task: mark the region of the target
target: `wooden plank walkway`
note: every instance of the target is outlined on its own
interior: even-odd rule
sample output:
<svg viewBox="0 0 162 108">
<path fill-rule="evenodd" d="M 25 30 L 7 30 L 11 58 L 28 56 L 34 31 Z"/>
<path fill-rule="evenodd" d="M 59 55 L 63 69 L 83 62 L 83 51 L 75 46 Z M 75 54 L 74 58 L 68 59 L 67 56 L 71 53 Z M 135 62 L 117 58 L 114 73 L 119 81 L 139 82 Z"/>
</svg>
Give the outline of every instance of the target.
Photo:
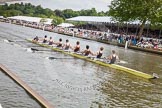
<svg viewBox="0 0 162 108">
<path fill-rule="evenodd" d="M 30 94 L 39 102 L 40 102 L 40 105 L 41 103 L 44 107 L 49 108 L 54 108 L 50 103 L 41 96 L 29 86 L 23 81 L 15 74 L 6 68 L 4 65 L 0 64 L 0 70 L 1 70 L 5 73 L 15 81 L 22 87 Z"/>
</svg>

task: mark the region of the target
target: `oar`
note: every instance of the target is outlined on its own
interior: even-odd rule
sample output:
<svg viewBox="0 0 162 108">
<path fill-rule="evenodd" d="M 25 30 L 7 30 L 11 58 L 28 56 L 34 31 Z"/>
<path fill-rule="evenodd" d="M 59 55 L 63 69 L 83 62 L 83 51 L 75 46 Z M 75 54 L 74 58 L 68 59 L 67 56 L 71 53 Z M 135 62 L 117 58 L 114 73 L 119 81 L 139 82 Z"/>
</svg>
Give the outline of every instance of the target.
<svg viewBox="0 0 162 108">
<path fill-rule="evenodd" d="M 35 48 L 31 48 L 32 51 L 39 51 L 39 50 Z"/>
<path fill-rule="evenodd" d="M 120 63 L 125 64 L 129 62 L 123 60 L 119 60 L 119 62 L 117 60 L 117 64 L 118 63 Z"/>
<path fill-rule="evenodd" d="M 48 59 L 75 59 L 73 58 L 66 58 L 54 57 L 45 57 Z"/>
<path fill-rule="evenodd" d="M 42 49 L 32 48 L 30 49 L 33 51 L 52 51 L 50 50 Z"/>
</svg>

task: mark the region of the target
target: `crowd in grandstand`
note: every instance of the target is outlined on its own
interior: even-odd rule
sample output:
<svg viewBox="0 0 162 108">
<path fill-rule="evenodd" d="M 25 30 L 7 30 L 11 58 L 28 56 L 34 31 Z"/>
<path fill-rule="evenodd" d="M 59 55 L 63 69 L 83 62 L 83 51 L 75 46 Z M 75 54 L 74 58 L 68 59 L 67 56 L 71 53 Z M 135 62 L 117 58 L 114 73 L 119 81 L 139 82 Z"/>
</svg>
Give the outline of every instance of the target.
<svg viewBox="0 0 162 108">
<path fill-rule="evenodd" d="M 46 24 L 39 24 L 32 22 L 13 21 L 6 19 L 5 22 L 13 23 L 18 24 L 24 26 L 40 29 L 44 30 L 57 32 L 59 33 L 68 34 L 81 37 L 106 41 L 110 42 L 114 42 L 124 44 L 126 40 L 127 42 L 128 40 L 128 45 L 132 45 L 143 48 L 149 48 L 162 50 L 162 40 L 160 36 L 161 35 L 159 30 L 154 30 L 144 29 L 144 31 L 141 37 L 138 37 L 137 34 L 139 32 L 139 28 L 135 25 L 129 27 L 125 27 L 111 26 L 113 25 L 99 27 L 92 25 L 87 24 L 87 25 L 73 27 L 73 28 L 60 27 L 52 25 Z"/>
</svg>

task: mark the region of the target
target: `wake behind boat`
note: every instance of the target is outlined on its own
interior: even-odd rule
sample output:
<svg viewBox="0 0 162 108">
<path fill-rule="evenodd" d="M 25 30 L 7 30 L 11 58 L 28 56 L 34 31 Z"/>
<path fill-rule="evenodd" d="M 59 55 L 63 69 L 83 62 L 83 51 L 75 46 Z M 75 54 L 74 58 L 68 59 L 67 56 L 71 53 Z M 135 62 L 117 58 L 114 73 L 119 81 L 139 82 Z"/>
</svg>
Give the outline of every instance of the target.
<svg viewBox="0 0 162 108">
<path fill-rule="evenodd" d="M 152 79 L 156 77 L 153 76 L 148 74 L 132 69 L 122 66 L 121 66 L 117 64 L 110 64 L 106 62 L 103 62 L 105 61 L 99 59 L 95 60 L 90 58 L 91 57 L 80 55 L 82 54 L 78 54 L 74 52 L 70 53 L 72 52 L 67 52 L 59 48 L 51 46 L 50 45 L 37 42 L 34 42 L 30 39 L 25 39 L 29 42 L 31 42 L 35 44 L 39 45 L 43 47 L 50 48 L 52 50 L 68 55 L 72 56 L 76 58 L 82 59 L 93 63 L 98 64 L 103 66 L 108 67 L 119 70 L 129 73 L 133 75 L 141 77 L 147 79 Z"/>
</svg>

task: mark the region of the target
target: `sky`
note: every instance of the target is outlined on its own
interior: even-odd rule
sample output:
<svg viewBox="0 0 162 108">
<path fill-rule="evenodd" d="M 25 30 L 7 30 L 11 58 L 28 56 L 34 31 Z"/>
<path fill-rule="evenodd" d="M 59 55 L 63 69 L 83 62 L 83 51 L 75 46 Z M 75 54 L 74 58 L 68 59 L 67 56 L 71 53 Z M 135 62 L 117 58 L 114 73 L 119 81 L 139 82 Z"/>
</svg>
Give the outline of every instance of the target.
<svg viewBox="0 0 162 108">
<path fill-rule="evenodd" d="M 49 8 L 54 10 L 57 9 L 63 10 L 64 9 L 71 9 L 75 10 L 88 9 L 95 8 L 98 12 L 102 11 L 106 12 L 104 11 L 108 11 L 108 5 L 110 5 L 111 1 L 112 0 L 27 0 L 30 2 L 35 5 L 40 5 L 45 8 Z"/>
</svg>

